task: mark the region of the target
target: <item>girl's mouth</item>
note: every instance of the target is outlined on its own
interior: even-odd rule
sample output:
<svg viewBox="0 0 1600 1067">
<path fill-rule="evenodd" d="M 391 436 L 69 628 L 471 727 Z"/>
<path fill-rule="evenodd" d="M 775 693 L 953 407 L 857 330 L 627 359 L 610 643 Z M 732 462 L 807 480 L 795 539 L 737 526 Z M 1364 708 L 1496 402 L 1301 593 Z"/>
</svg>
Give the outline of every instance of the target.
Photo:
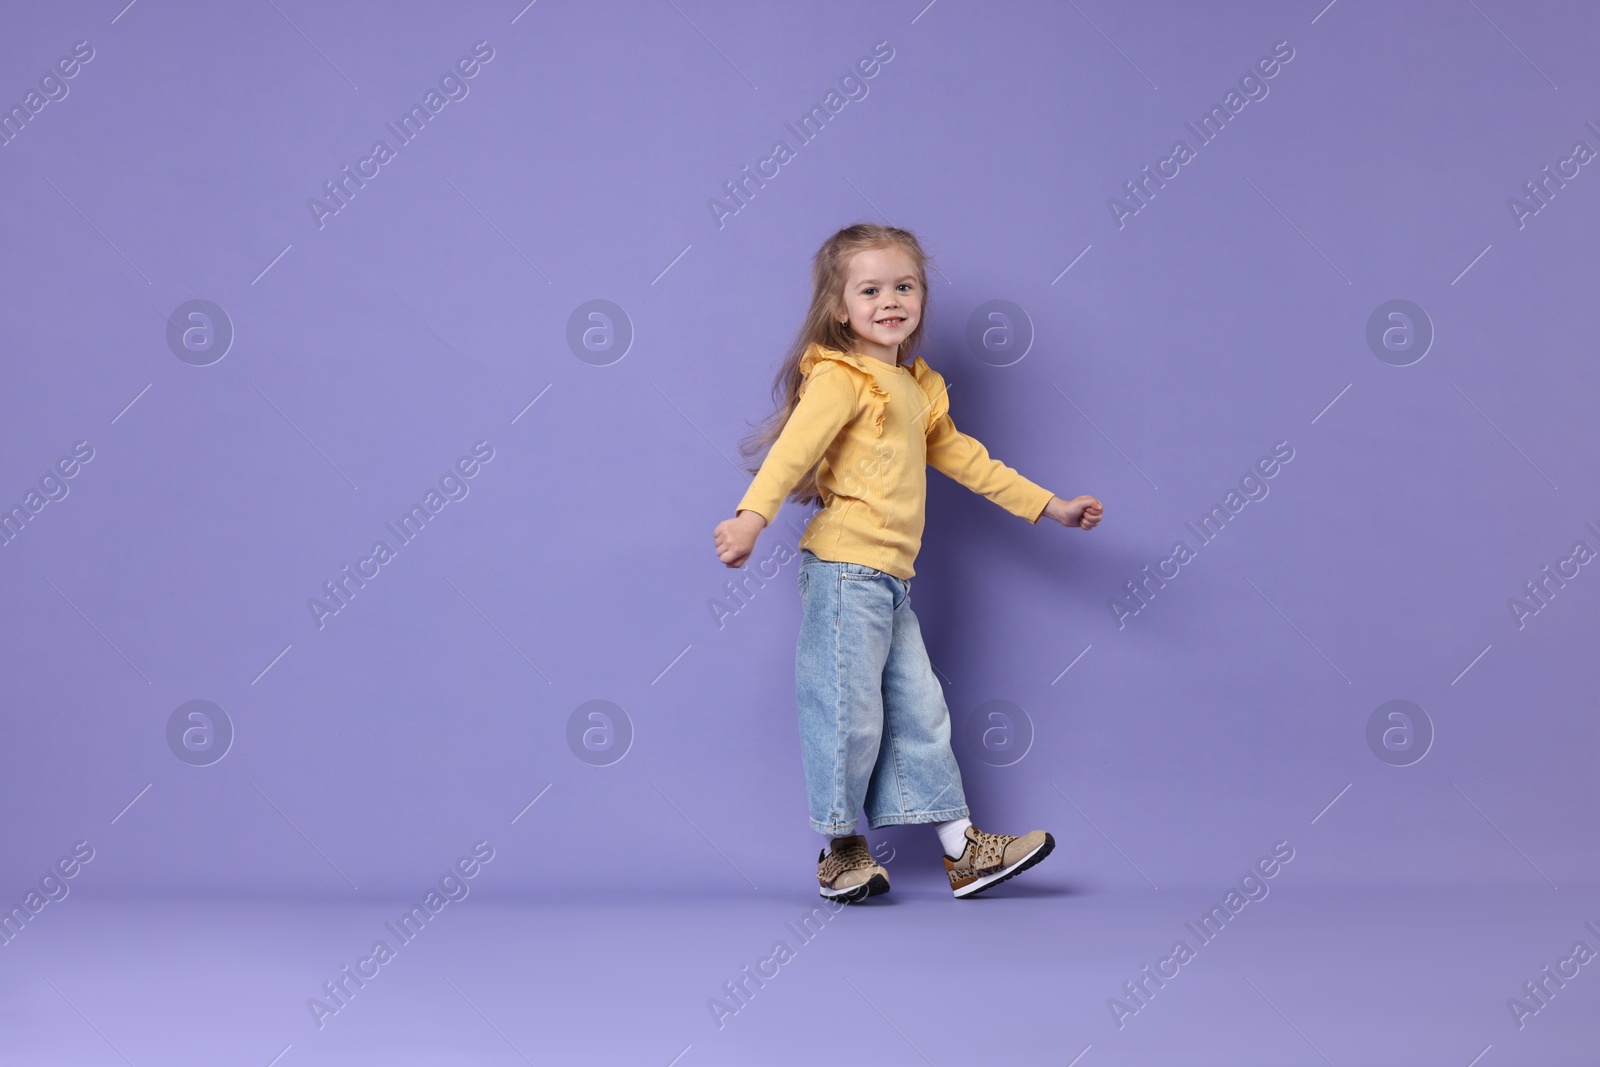
<svg viewBox="0 0 1600 1067">
<path fill-rule="evenodd" d="M 888 327 L 895 327 L 903 324 L 905 318 L 889 318 L 887 319 L 879 320 L 878 324 Z"/>
</svg>

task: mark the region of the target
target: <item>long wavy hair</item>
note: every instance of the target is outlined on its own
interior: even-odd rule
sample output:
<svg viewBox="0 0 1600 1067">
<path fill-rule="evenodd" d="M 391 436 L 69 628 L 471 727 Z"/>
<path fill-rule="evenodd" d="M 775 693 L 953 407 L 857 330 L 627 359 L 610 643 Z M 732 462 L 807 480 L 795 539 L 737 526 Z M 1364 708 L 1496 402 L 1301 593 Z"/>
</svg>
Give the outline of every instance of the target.
<svg viewBox="0 0 1600 1067">
<path fill-rule="evenodd" d="M 922 293 L 922 309 L 918 324 L 898 346 L 897 364 L 908 367 L 915 360 L 928 318 L 930 297 L 926 270 L 929 258 L 914 235 L 906 229 L 860 222 L 837 231 L 824 242 L 813 258 L 811 303 L 771 386 L 774 411 L 740 442 L 740 452 L 747 459 L 764 455 L 781 433 L 797 403 L 802 382 L 800 360 L 812 344 L 848 352 L 855 352 L 858 340 L 848 323 L 839 323 L 837 316 L 844 311 L 844 291 L 850 259 L 863 250 L 899 247 L 913 261 Z M 800 480 L 787 499 L 803 505 L 822 502 L 817 479 L 820 460 Z M 745 470 L 754 476 L 760 469 L 760 459 L 746 465 Z"/>
</svg>

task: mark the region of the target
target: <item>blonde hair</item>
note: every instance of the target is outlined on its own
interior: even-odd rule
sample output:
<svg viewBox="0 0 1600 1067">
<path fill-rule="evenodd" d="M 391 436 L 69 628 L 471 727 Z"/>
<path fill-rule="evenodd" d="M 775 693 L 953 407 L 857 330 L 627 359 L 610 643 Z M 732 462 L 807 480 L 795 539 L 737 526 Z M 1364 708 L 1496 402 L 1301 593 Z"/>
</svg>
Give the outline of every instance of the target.
<svg viewBox="0 0 1600 1067">
<path fill-rule="evenodd" d="M 799 364 L 812 344 L 852 353 L 858 340 L 847 323 L 841 323 L 836 316 L 844 311 L 843 298 L 849 263 L 854 255 L 865 250 L 895 247 L 905 252 L 914 263 L 922 294 L 922 311 L 917 327 L 898 345 L 897 364 L 908 367 L 915 359 L 928 317 L 929 294 L 926 273 L 929 258 L 914 235 L 907 229 L 862 222 L 837 231 L 825 241 L 814 256 L 812 271 L 813 288 L 810 306 L 774 378 L 772 393 L 775 410 L 741 441 L 740 450 L 745 459 L 765 453 L 782 432 L 799 399 L 799 390 L 804 378 Z M 817 480 L 820 460 L 800 480 L 787 499 L 800 505 L 822 502 Z M 760 470 L 760 460 L 744 467 L 752 476 Z"/>
</svg>

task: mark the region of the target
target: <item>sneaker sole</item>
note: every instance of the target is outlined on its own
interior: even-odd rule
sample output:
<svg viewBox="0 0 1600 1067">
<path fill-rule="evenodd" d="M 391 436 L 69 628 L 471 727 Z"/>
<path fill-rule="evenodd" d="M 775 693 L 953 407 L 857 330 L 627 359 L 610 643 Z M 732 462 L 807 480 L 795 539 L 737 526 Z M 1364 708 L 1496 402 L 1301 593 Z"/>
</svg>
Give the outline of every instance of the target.
<svg viewBox="0 0 1600 1067">
<path fill-rule="evenodd" d="M 1050 854 L 1055 845 L 1053 836 L 1047 832 L 1044 841 L 1041 845 L 1010 867 L 979 879 L 960 889 L 954 891 L 954 896 L 960 900 L 975 895 L 1028 869 Z"/>
<path fill-rule="evenodd" d="M 826 899 L 843 901 L 847 903 L 858 903 L 869 897 L 885 893 L 889 890 L 889 882 L 882 874 L 875 874 L 865 883 L 842 890 L 831 890 L 824 888 L 819 891 L 819 895 Z"/>
</svg>

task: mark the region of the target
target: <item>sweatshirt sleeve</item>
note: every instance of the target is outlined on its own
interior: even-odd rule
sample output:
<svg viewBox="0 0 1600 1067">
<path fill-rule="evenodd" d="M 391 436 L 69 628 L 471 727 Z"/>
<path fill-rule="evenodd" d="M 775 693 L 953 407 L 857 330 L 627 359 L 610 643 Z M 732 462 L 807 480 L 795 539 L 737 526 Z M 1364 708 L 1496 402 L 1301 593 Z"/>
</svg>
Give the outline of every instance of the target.
<svg viewBox="0 0 1600 1067">
<path fill-rule="evenodd" d="M 821 458 L 837 436 L 856 414 L 857 394 L 853 379 L 832 361 L 820 361 L 811 371 L 797 403 L 735 511 L 752 510 L 762 515 L 767 524 L 771 524 L 784 500 L 808 470 Z"/>
<path fill-rule="evenodd" d="M 930 465 L 975 493 L 981 494 L 1008 511 L 1032 523 L 1037 523 L 1053 493 L 1024 477 L 1014 469 L 991 457 L 982 442 L 957 430 L 946 409 L 931 426 L 927 439 L 927 458 Z"/>
</svg>

